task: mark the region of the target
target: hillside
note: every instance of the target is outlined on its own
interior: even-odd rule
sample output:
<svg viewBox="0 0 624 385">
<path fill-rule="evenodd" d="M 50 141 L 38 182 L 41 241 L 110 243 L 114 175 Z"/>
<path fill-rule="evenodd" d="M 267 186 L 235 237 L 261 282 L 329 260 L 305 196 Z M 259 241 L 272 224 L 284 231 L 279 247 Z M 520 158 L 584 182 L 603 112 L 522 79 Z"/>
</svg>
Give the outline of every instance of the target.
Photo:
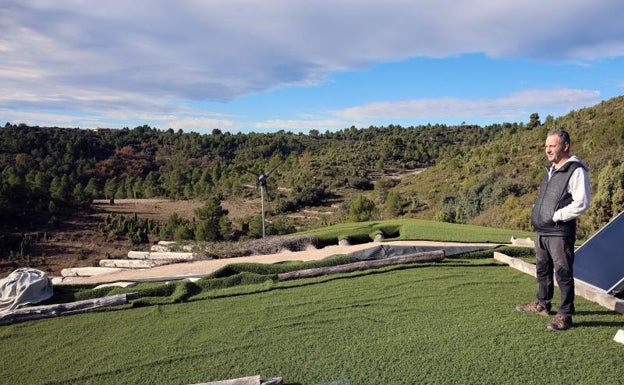
<svg viewBox="0 0 624 385">
<path fill-rule="evenodd" d="M 593 210 L 580 221 L 579 235 L 585 238 L 624 208 L 624 96 L 556 118 L 548 116 L 542 124 L 534 113 L 528 123 L 503 123 L 485 127 L 432 125 L 412 127 L 394 126 L 344 129 L 338 132 L 295 134 L 282 131 L 270 134 L 230 134 L 215 130 L 209 135 L 159 130 L 145 126 L 119 130 L 89 130 L 5 125 L 0 131 L 0 167 L 3 176 L 0 187 L 0 263 L 5 269 L 43 259 L 50 269 L 58 268 L 53 261 L 65 259 L 86 266 L 97 256 L 120 254 L 131 247 L 147 247 L 131 244 L 123 237 L 107 238 L 100 228 L 110 212 L 131 216 L 137 212 L 160 225 L 160 231 L 149 234 L 150 241 L 163 236 L 162 228 L 172 214 L 182 214 L 168 234 L 197 240 L 200 224 L 209 230 L 200 236 L 231 240 L 257 237 L 260 214 L 260 194 L 255 185 L 258 173 L 272 169 L 268 185 L 267 215 L 270 233 L 281 234 L 350 220 L 350 207 L 357 197 L 373 204 L 368 219 L 412 217 L 530 231 L 529 212 L 546 161 L 542 149 L 547 131 L 562 127 L 572 134 L 572 152 L 590 164 Z M 151 199 L 175 202 L 193 209 L 135 210 L 91 202 L 141 198 L 148 206 Z M 194 210 L 210 203 L 213 216 L 199 218 Z"/>
<path fill-rule="evenodd" d="M 425 172 L 406 179 L 399 188 L 403 195 L 412 194 L 421 205 L 427 207 L 421 214 L 442 220 L 463 221 L 474 224 L 530 230 L 529 213 L 547 162 L 543 152 L 543 145 L 547 132 L 553 129 L 565 129 L 570 133 L 572 140 L 571 152 L 589 163 L 593 206 L 589 215 L 582 217 L 579 228 L 580 236 L 585 237 L 591 234 L 624 208 L 623 184 L 624 172 L 622 161 L 624 154 L 624 97 L 618 97 L 589 108 L 577 110 L 555 120 L 548 116 L 544 124 L 534 129 L 512 129 L 504 132 L 486 144 L 469 148 L 459 148 L 450 156 L 444 158 Z"/>
</svg>

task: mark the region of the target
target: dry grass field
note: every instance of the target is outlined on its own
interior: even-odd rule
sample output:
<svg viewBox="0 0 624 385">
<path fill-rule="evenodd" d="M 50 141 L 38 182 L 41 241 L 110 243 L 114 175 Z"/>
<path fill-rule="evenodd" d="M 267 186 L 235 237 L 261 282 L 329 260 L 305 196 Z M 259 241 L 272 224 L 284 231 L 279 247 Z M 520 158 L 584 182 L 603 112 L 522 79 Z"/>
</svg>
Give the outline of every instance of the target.
<svg viewBox="0 0 624 385">
<path fill-rule="evenodd" d="M 196 200 L 183 200 L 177 201 L 162 199 L 117 199 L 112 206 L 108 200 L 94 200 L 93 205 L 97 212 L 96 216 L 102 218 L 111 213 L 115 213 L 123 215 L 131 215 L 135 213 L 140 217 L 154 220 L 160 222 L 166 221 L 172 213 L 176 213 L 181 217 L 189 219 L 193 217 L 193 211 L 203 205 L 203 202 Z"/>
<path fill-rule="evenodd" d="M 194 209 L 203 205 L 202 201 L 173 201 L 162 199 L 118 199 L 112 205 L 106 200 L 98 200 L 94 202 L 90 212 L 83 211 L 59 216 L 59 222 L 57 226 L 46 228 L 45 233 L 45 238 L 33 244 L 29 258 L 21 260 L 7 262 L 0 265 L 0 277 L 5 276 L 18 267 L 32 267 L 42 270 L 51 275 L 60 275 L 61 269 L 69 267 L 79 267 L 96 266 L 101 258 L 124 258 L 131 248 L 127 241 L 111 241 L 106 239 L 99 228 L 105 217 L 112 213 L 124 215 L 131 215 L 135 213 L 140 217 L 148 218 L 160 222 L 164 221 L 174 212 L 185 218 L 192 218 Z"/>
<path fill-rule="evenodd" d="M 97 266 L 101 258 L 125 258 L 130 250 L 148 249 L 149 245 L 132 246 L 126 241 L 111 241 L 106 239 L 99 228 L 105 217 L 112 213 L 123 215 L 133 215 L 163 223 L 174 213 L 186 219 L 192 219 L 196 208 L 203 206 L 204 202 L 199 200 L 185 200 L 175 201 L 164 199 L 116 199 L 112 205 L 108 200 L 95 200 L 92 205 L 92 210 L 59 215 L 58 226 L 49 226 L 44 231 L 46 236 L 32 245 L 29 258 L 0 264 L 0 277 L 6 276 L 17 267 L 32 267 L 42 270 L 51 275 L 59 275 L 62 269 L 70 267 L 80 267 Z M 222 202 L 222 207 L 228 211 L 228 216 L 234 227 L 240 228 L 240 222 L 242 218 L 260 214 L 260 199 L 246 199 L 240 198 Z M 318 221 L 320 217 L 331 214 L 331 212 L 309 210 L 291 215 L 293 220 L 301 222 Z"/>
</svg>

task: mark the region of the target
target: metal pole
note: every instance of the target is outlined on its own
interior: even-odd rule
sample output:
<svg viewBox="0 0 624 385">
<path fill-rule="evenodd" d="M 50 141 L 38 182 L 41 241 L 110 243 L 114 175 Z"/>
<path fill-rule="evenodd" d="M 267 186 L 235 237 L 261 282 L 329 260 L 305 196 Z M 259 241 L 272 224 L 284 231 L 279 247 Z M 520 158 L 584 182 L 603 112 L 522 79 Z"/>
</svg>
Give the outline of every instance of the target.
<svg viewBox="0 0 624 385">
<path fill-rule="evenodd" d="M 261 203 L 262 223 L 262 238 L 266 237 L 265 236 L 265 219 L 264 200 L 264 186 L 261 186 Z"/>
</svg>

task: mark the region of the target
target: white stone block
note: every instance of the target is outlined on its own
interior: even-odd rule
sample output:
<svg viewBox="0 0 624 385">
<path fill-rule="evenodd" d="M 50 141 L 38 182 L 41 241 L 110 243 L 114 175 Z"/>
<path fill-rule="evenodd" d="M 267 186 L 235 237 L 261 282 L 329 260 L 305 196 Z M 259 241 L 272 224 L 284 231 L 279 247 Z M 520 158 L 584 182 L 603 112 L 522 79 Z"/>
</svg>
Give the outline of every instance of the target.
<svg viewBox="0 0 624 385">
<path fill-rule="evenodd" d="M 128 255 L 127 253 L 128 258 L 133 259 L 148 259 L 150 255 L 150 252 L 140 251 L 128 251 Z"/>
<path fill-rule="evenodd" d="M 624 330 L 620 329 L 616 334 L 613 340 L 619 343 L 624 344 Z"/>
</svg>

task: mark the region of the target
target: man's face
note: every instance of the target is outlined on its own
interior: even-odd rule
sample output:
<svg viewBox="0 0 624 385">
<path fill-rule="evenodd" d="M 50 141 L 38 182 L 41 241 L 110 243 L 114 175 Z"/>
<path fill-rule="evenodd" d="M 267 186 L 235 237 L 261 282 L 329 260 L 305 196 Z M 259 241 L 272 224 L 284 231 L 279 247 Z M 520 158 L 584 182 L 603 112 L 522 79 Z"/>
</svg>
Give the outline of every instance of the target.
<svg viewBox="0 0 624 385">
<path fill-rule="evenodd" d="M 567 152 L 569 147 L 569 143 L 560 143 L 558 135 L 552 135 L 547 137 L 545 145 L 545 152 L 549 161 L 556 165 L 560 164 L 560 161 L 567 158 Z"/>
</svg>

